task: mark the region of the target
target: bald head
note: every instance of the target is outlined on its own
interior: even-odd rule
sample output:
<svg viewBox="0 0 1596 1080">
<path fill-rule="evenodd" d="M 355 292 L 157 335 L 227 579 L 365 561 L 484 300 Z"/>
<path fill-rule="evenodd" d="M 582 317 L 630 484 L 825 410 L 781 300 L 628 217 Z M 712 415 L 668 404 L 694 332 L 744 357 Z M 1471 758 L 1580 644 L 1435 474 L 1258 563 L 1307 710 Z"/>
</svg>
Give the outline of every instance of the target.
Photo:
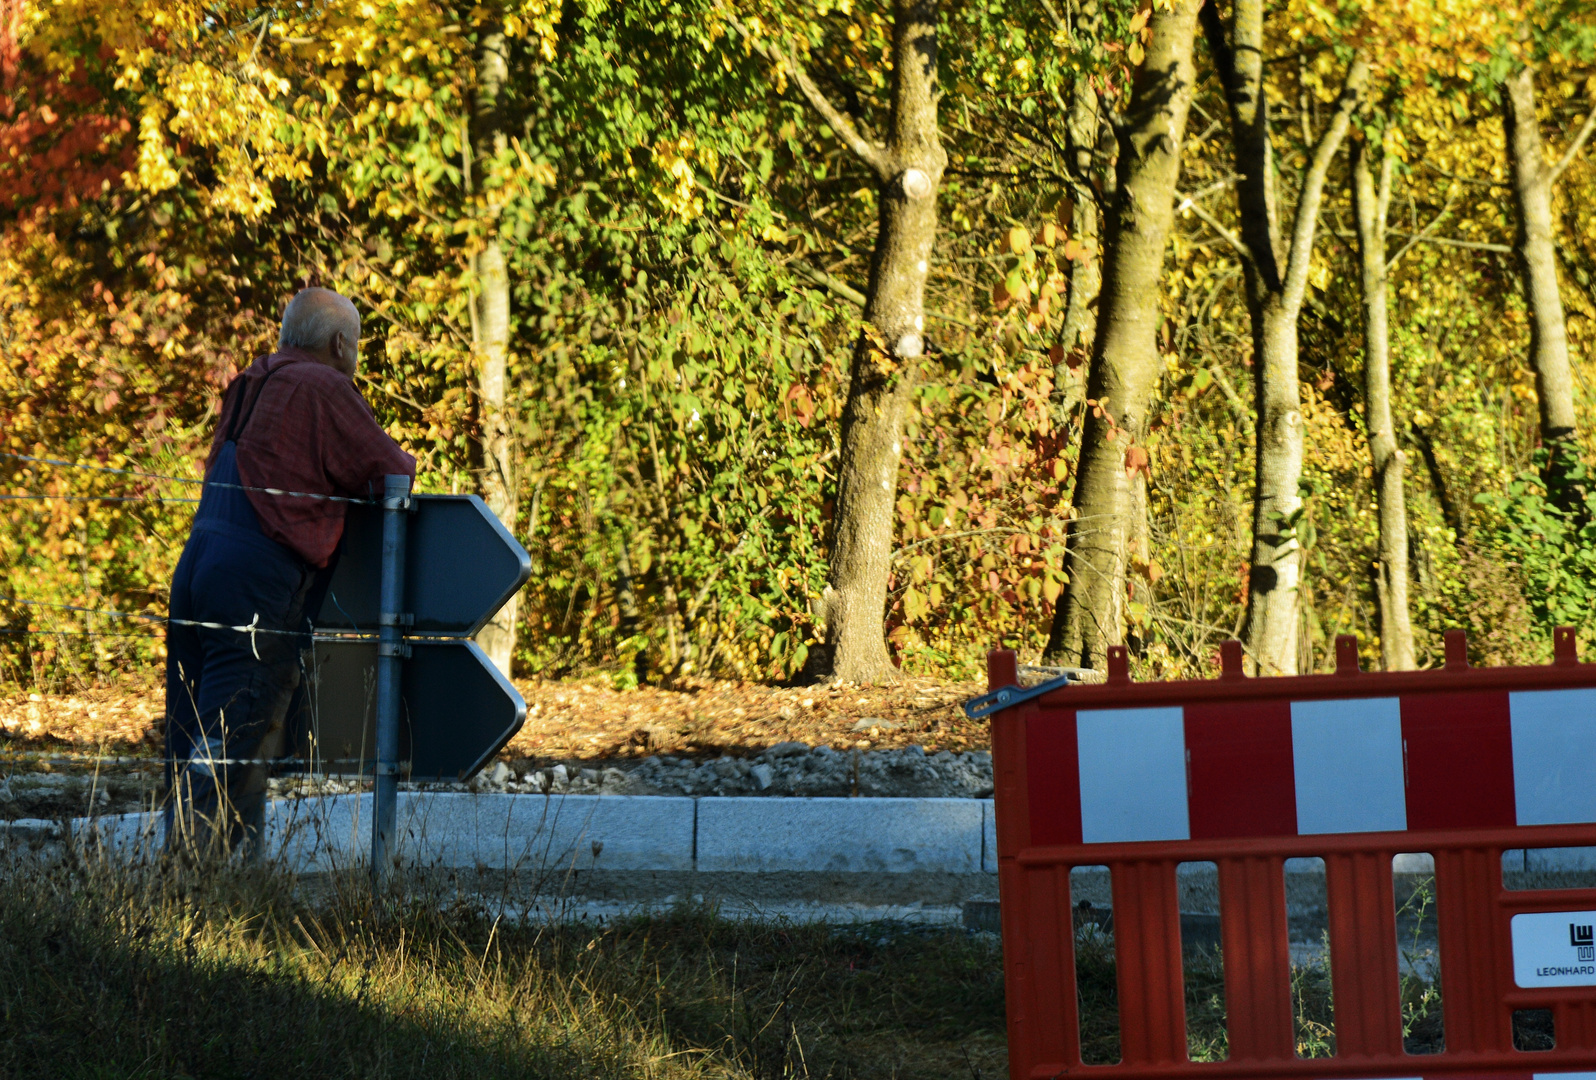
<svg viewBox="0 0 1596 1080">
<path fill-rule="evenodd" d="M 350 300 L 328 289 L 314 287 L 301 290 L 288 304 L 283 317 L 277 348 L 293 347 L 309 353 L 321 362 L 353 378 L 358 366 L 358 344 L 360 333 L 360 320 L 357 309 Z"/>
</svg>

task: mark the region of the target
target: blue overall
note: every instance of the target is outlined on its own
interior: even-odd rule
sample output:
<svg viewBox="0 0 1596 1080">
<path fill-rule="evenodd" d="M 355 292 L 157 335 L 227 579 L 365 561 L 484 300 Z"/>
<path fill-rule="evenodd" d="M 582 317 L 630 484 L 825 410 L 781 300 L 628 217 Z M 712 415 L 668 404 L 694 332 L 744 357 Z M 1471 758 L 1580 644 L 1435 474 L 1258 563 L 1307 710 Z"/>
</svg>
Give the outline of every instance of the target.
<svg viewBox="0 0 1596 1080">
<path fill-rule="evenodd" d="M 172 618 L 281 632 L 251 634 L 234 630 L 172 624 L 167 629 L 166 732 L 167 781 L 166 840 L 169 851 L 190 842 L 197 848 L 229 851 L 244 844 L 257 849 L 263 828 L 268 768 L 262 761 L 282 755 L 286 715 L 302 676 L 301 649 L 309 647 L 307 602 L 320 575 L 293 551 L 265 535 L 245 490 L 219 484 L 240 485 L 235 448 L 255 402 L 244 408 L 245 385 L 229 431 L 211 467 L 191 531 L 172 581 L 169 610 Z"/>
</svg>

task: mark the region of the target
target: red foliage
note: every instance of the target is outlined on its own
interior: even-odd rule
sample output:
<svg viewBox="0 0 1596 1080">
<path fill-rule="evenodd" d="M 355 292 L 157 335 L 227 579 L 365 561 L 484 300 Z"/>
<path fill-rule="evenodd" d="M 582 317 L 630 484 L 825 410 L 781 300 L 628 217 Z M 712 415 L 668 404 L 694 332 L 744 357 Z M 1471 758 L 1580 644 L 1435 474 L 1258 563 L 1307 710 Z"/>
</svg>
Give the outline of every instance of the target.
<svg viewBox="0 0 1596 1080">
<path fill-rule="evenodd" d="M 22 16 L 22 0 L 0 0 L 0 120 L 0 208 L 49 210 L 73 207 L 108 193 L 133 166 L 136 150 L 131 121 L 117 102 L 106 99 L 92 84 L 81 62 L 66 81 L 29 64 L 18 43 L 18 31 Z"/>
</svg>

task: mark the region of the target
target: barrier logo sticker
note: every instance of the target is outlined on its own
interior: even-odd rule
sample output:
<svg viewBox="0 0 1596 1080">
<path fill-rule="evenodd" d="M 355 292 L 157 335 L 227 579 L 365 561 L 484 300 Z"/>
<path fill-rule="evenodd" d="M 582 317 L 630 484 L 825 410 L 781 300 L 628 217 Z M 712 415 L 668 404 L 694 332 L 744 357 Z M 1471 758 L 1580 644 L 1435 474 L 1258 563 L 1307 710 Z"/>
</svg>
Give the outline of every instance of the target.
<svg viewBox="0 0 1596 1080">
<path fill-rule="evenodd" d="M 1596 911 L 1531 913 L 1515 915 L 1511 921 L 1515 982 L 1520 987 L 1596 986 Z"/>
<path fill-rule="evenodd" d="M 1596 928 L 1591 924 L 1583 924 L 1569 923 L 1570 943 L 1576 950 L 1578 961 L 1584 962 L 1596 961 Z"/>
</svg>

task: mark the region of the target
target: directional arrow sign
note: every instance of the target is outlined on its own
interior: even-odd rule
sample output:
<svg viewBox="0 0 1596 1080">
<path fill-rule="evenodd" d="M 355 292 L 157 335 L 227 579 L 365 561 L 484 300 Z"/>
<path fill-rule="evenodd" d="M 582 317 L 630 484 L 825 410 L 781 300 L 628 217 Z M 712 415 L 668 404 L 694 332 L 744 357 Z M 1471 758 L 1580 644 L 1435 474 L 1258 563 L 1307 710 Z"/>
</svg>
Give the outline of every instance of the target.
<svg viewBox="0 0 1596 1080">
<path fill-rule="evenodd" d="M 523 699 L 474 642 L 466 640 L 414 640 L 401 680 L 400 759 L 410 764 L 402 771 L 415 780 L 454 780 L 467 778 L 488 763 L 521 727 L 527 711 Z M 372 774 L 375 762 L 377 641 L 356 639 L 316 638 L 313 652 L 314 660 L 291 734 L 296 758 L 321 762 L 315 771 L 336 774 Z"/>
<path fill-rule="evenodd" d="M 404 593 L 407 611 L 415 620 L 406 633 L 468 637 L 475 634 L 528 579 L 531 572 L 529 555 L 479 497 L 472 495 L 414 495 L 407 530 Z M 326 598 L 314 622 L 317 629 L 374 633 L 378 627 L 381 569 L 382 510 L 377 506 L 352 505 L 348 508 L 342 552 Z"/>
<path fill-rule="evenodd" d="M 350 506 L 340 558 L 315 623 L 314 664 L 294 710 L 290 741 L 296 746 L 297 770 L 366 775 L 376 772 L 379 642 L 370 636 L 382 632 L 394 636 L 390 657 L 403 656 L 396 722 L 400 770 L 415 779 L 465 779 L 490 761 L 523 724 L 526 707 L 520 695 L 470 640 L 530 576 L 530 557 L 478 496 L 424 495 L 412 497 L 408 514 L 395 501 L 390 525 L 402 524 L 394 555 L 404 552 L 402 606 L 381 630 L 384 508 L 374 506 Z M 396 639 L 401 625 L 407 639 L 403 646 Z M 363 636 L 327 636 L 329 631 Z"/>
</svg>

